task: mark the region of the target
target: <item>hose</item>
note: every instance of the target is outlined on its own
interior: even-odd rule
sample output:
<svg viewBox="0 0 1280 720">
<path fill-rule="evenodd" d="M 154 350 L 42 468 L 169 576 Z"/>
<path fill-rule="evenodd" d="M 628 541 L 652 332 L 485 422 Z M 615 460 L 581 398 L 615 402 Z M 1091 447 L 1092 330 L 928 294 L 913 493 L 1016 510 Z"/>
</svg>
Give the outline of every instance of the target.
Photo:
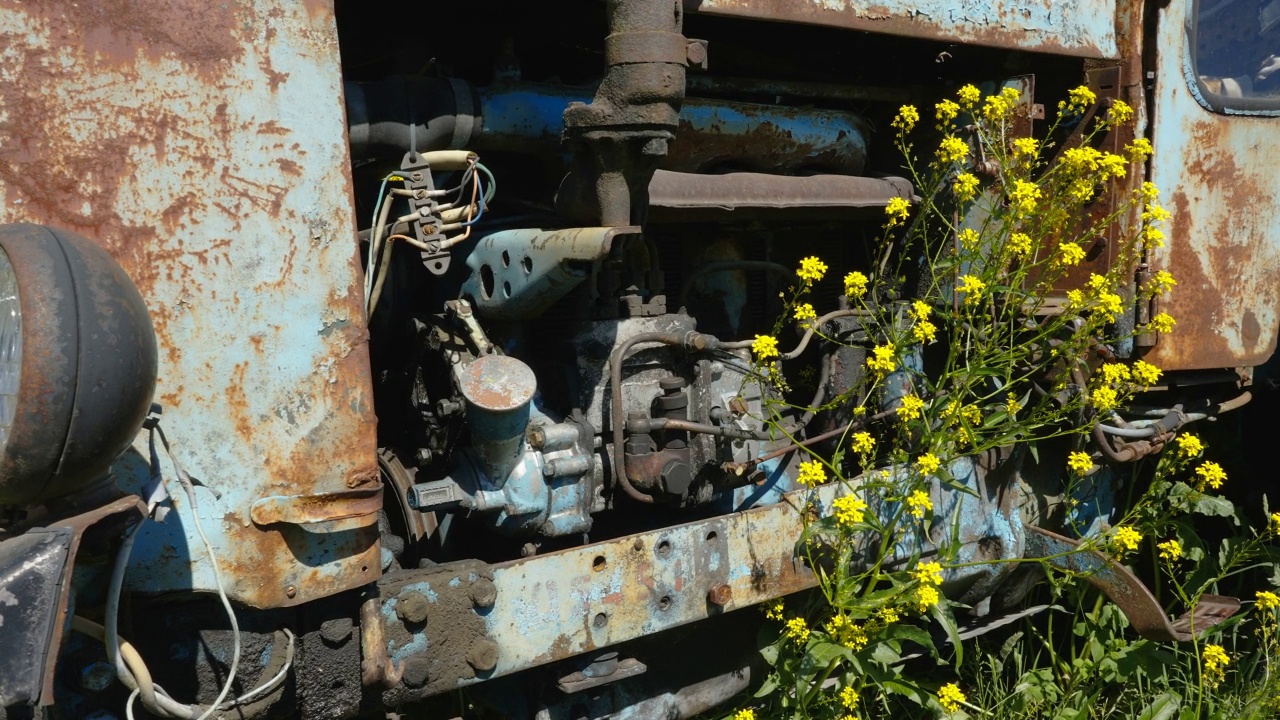
<svg viewBox="0 0 1280 720">
<path fill-rule="evenodd" d="M 796 348 L 789 352 L 779 356 L 779 360 L 791 360 L 803 353 L 817 328 L 830 320 L 842 317 L 857 316 L 872 316 L 870 312 L 859 309 L 844 309 L 828 313 L 812 321 L 809 325 Z M 726 350 L 750 348 L 754 344 L 755 340 L 743 340 L 720 343 L 716 348 Z"/>
</svg>

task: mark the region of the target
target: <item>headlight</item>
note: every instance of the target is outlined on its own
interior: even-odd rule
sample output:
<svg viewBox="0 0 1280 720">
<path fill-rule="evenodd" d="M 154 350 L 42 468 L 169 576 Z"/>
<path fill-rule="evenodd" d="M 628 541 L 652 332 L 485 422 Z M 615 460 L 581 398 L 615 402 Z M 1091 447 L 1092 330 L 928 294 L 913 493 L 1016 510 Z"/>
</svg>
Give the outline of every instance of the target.
<svg viewBox="0 0 1280 720">
<path fill-rule="evenodd" d="M 105 473 L 112 462 L 129 446 L 144 422 L 154 392 L 156 372 L 156 339 L 144 301 L 123 268 L 99 247 L 79 235 L 38 225 L 0 225 L 0 500 L 0 506 L 39 502 L 70 493 Z"/>
</svg>

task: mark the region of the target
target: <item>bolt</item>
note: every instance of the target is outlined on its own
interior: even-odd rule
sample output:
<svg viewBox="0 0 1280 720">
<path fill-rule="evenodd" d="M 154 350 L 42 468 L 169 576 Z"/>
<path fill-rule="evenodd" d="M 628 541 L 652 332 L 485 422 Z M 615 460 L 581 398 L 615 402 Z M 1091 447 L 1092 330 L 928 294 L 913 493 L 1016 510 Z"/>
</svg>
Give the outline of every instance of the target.
<svg viewBox="0 0 1280 720">
<path fill-rule="evenodd" d="M 638 552 L 643 550 L 644 545 L 642 539 L 636 538 L 633 542 L 632 546 L 633 550 Z"/>
<path fill-rule="evenodd" d="M 423 594 L 414 590 L 410 590 L 401 593 L 397 596 L 396 613 L 402 622 L 409 624 L 420 624 L 426 622 L 429 608 L 429 602 Z"/>
<path fill-rule="evenodd" d="M 420 182 L 423 178 L 423 174 L 420 172 L 414 172 L 410 174 L 410 179 L 415 182 Z"/>
<path fill-rule="evenodd" d="M 730 585 L 726 584 L 720 584 L 712 588 L 708 593 L 708 601 L 714 605 L 722 607 L 728 604 L 732 598 L 732 589 Z"/>
<path fill-rule="evenodd" d="M 532 543 L 525 543 L 521 548 L 520 553 L 523 558 L 531 557 L 537 554 L 538 546 Z"/>
<path fill-rule="evenodd" d="M 704 43 L 697 40 L 688 40 L 686 48 L 686 54 L 688 65 L 695 67 L 704 67 L 708 59 L 707 47 Z"/>
<path fill-rule="evenodd" d="M 497 665 L 499 654 L 498 644 L 490 638 L 482 637 L 474 641 L 467 655 L 467 661 L 476 671 L 485 672 L 493 670 Z"/>
<path fill-rule="evenodd" d="M 291 599 L 296 597 L 297 591 L 295 586 L 290 585 L 285 588 L 285 593 L 287 597 Z"/>
<path fill-rule="evenodd" d="M 426 658 L 418 657 L 413 657 L 406 660 L 403 665 L 402 681 L 406 686 L 415 688 L 424 686 L 427 682 L 429 678 L 429 662 Z"/>
<path fill-rule="evenodd" d="M 433 451 L 429 448 L 419 448 L 416 452 L 416 462 L 419 467 L 423 467 L 431 463 L 433 456 Z"/>
<path fill-rule="evenodd" d="M 528 443 L 535 449 L 540 450 L 544 447 L 546 440 L 545 431 L 539 427 L 531 427 L 527 434 Z"/>
<path fill-rule="evenodd" d="M 493 582 L 486 578 L 480 578 L 470 585 L 470 596 L 475 607 L 478 608 L 488 608 L 493 606 L 496 600 L 497 589 Z"/>
<path fill-rule="evenodd" d="M 353 630 L 353 624 L 350 618 L 335 618 L 323 622 L 320 627 L 320 634 L 323 641 L 331 647 L 337 648 L 343 644 L 351 637 Z"/>
<path fill-rule="evenodd" d="M 100 661 L 91 663 L 82 669 L 80 677 L 80 685 L 86 690 L 93 692 L 101 692 L 107 689 L 115 679 L 116 672 L 113 666 L 105 662 Z"/>
</svg>

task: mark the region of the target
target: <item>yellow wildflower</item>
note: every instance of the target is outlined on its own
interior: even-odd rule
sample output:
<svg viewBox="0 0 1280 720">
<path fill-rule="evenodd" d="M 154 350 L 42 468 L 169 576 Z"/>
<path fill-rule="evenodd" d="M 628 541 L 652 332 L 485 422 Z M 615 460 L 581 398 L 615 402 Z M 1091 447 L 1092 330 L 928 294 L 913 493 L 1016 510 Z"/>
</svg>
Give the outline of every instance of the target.
<svg viewBox="0 0 1280 720">
<path fill-rule="evenodd" d="M 1022 180 L 1015 180 L 1009 194 L 1009 199 L 1014 209 L 1021 214 L 1029 214 L 1035 211 L 1037 202 L 1042 196 L 1041 190 L 1033 183 Z"/>
<path fill-rule="evenodd" d="M 911 131 L 919 120 L 919 114 L 917 108 L 912 105 L 905 105 L 900 107 L 899 112 L 891 124 L 903 133 L 907 133 Z"/>
<path fill-rule="evenodd" d="M 752 349 L 758 359 L 763 360 L 780 355 L 778 348 L 778 342 L 776 338 L 768 335 L 756 335 L 752 345 Z"/>
<path fill-rule="evenodd" d="M 1006 410 L 1009 415 L 1014 415 L 1022 409 L 1022 405 L 1021 405 L 1014 393 L 1009 393 L 1006 398 Z"/>
<path fill-rule="evenodd" d="M 948 713 L 955 713 L 961 706 L 961 704 L 966 702 L 966 697 L 959 687 L 956 683 L 948 683 L 939 689 L 938 694 L 938 698 L 939 702 Z"/>
<path fill-rule="evenodd" d="M 916 299 L 913 303 L 908 313 L 914 320 L 925 320 L 930 316 L 932 309 L 930 305 L 922 300 Z"/>
<path fill-rule="evenodd" d="M 1164 294 L 1170 291 L 1177 283 L 1173 276 L 1168 272 L 1164 270 L 1159 270 L 1151 278 L 1149 288 L 1154 294 Z"/>
<path fill-rule="evenodd" d="M 981 298 L 982 293 L 986 290 L 986 284 L 975 276 L 969 275 L 964 275 L 959 278 L 960 284 L 956 291 L 968 294 L 965 299 L 965 304 L 976 304 Z"/>
<path fill-rule="evenodd" d="M 1085 304 L 1084 297 L 1082 291 L 1076 289 L 1074 290 L 1068 290 L 1066 294 L 1069 306 L 1073 308 L 1082 308 Z"/>
<path fill-rule="evenodd" d="M 822 484 L 826 481 L 826 475 L 825 470 L 821 462 L 815 460 L 805 461 L 800 463 L 797 480 L 801 485 L 812 487 Z"/>
<path fill-rule="evenodd" d="M 1058 249 L 1058 253 L 1054 261 L 1056 265 L 1063 267 L 1068 267 L 1077 265 L 1085 257 L 1085 253 L 1079 244 L 1071 242 L 1065 242 L 1060 245 Z"/>
<path fill-rule="evenodd" d="M 1161 312 L 1152 318 L 1149 324 L 1149 328 L 1159 333 L 1168 333 L 1172 331 L 1176 324 L 1174 318 L 1166 313 Z"/>
<path fill-rule="evenodd" d="M 1003 94 L 986 97 L 982 111 L 984 118 L 989 122 L 996 123 L 1008 116 L 1012 110 L 1014 106 Z"/>
<path fill-rule="evenodd" d="M 868 433 L 864 431 L 860 431 L 854 433 L 851 437 L 851 447 L 853 451 L 863 455 L 869 454 L 874 450 L 875 444 L 874 438 Z"/>
<path fill-rule="evenodd" d="M 1141 231 L 1140 236 L 1145 249 L 1149 250 L 1163 247 L 1165 235 L 1162 230 L 1152 225 L 1147 225 Z"/>
<path fill-rule="evenodd" d="M 1068 468 L 1074 474 L 1079 475 L 1083 475 L 1089 471 L 1093 466 L 1093 462 L 1089 454 L 1079 451 L 1072 451 L 1068 457 Z"/>
<path fill-rule="evenodd" d="M 1147 181 L 1141 185 L 1138 191 L 1146 201 L 1153 202 L 1157 200 L 1159 195 L 1159 189 L 1154 183 Z"/>
<path fill-rule="evenodd" d="M 1122 552 L 1129 552 L 1137 549 L 1142 538 L 1141 533 L 1131 527 L 1125 526 L 1115 528 L 1112 540 L 1115 547 Z"/>
<path fill-rule="evenodd" d="M 971 228 L 963 228 L 958 234 L 958 239 L 962 247 L 969 249 L 973 249 L 977 244 L 980 239 L 979 233 L 975 230 Z"/>
<path fill-rule="evenodd" d="M 878 375 L 883 375 L 893 371 L 896 365 L 894 360 L 895 350 L 894 345 L 881 345 L 874 348 L 871 355 L 867 359 L 867 365 L 869 369 Z"/>
<path fill-rule="evenodd" d="M 734 715 L 732 720 L 757 720 L 756 716 L 753 710 L 749 708 L 745 708 L 740 710 Z"/>
<path fill-rule="evenodd" d="M 936 152 L 937 157 L 944 164 L 960 162 L 968 156 L 969 148 L 967 143 L 958 137 L 951 135 L 947 135 L 942 139 Z"/>
<path fill-rule="evenodd" d="M 960 408 L 960 416 L 967 422 L 972 425 L 979 425 L 982 421 L 982 416 L 981 409 L 976 405 L 971 404 Z"/>
<path fill-rule="evenodd" d="M 916 464 L 917 469 L 924 475 L 929 475 L 937 472 L 940 466 L 940 461 L 938 457 L 930 453 L 925 453 L 918 458 Z"/>
<path fill-rule="evenodd" d="M 932 607 L 936 606 L 939 602 L 941 597 L 936 588 L 930 585 L 925 585 L 917 588 L 916 593 L 916 600 L 918 611 L 922 613 L 926 612 Z"/>
<path fill-rule="evenodd" d="M 958 104 L 948 99 L 938 103 L 935 106 L 937 119 L 939 123 L 939 130 L 943 125 L 950 124 L 956 118 L 960 109 Z"/>
<path fill-rule="evenodd" d="M 1207 487 L 1214 490 L 1219 489 L 1227 479 L 1227 475 L 1220 465 L 1212 461 L 1206 461 L 1196 468 L 1195 473 L 1200 478 L 1197 482 L 1197 490 L 1203 491 L 1207 485 Z"/>
<path fill-rule="evenodd" d="M 1149 222 L 1164 222 L 1172 218 L 1171 213 L 1157 203 L 1152 202 L 1147 205 L 1141 216 L 1142 220 Z"/>
<path fill-rule="evenodd" d="M 1102 153 L 1098 161 L 1100 177 L 1103 180 L 1123 177 L 1126 175 L 1127 163 L 1124 157 L 1109 153 Z"/>
<path fill-rule="evenodd" d="M 930 343 L 935 340 L 936 326 L 931 322 L 927 320 L 918 320 L 912 328 L 913 338 L 919 343 Z"/>
<path fill-rule="evenodd" d="M 1161 375 L 1161 371 L 1155 365 L 1140 360 L 1135 362 L 1132 368 L 1132 376 L 1135 381 L 1145 386 L 1152 386 L 1158 381 Z"/>
<path fill-rule="evenodd" d="M 967 202 L 971 200 L 976 196 L 979 185 L 979 181 L 977 177 L 969 173 L 960 173 L 956 177 L 953 183 L 953 192 L 957 200 L 961 202 Z"/>
<path fill-rule="evenodd" d="M 889 607 L 883 607 L 878 613 L 879 621 L 884 625 L 890 625 L 899 621 L 900 617 L 896 609 Z"/>
<path fill-rule="evenodd" d="M 1203 678 L 1206 687 L 1215 688 L 1225 678 L 1225 670 L 1231 661 L 1229 657 L 1221 646 L 1214 644 L 1206 644 L 1202 652 Z"/>
<path fill-rule="evenodd" d="M 1177 436 L 1175 441 L 1177 445 L 1177 450 L 1179 455 L 1190 458 L 1199 455 L 1203 450 L 1203 445 L 1201 441 L 1196 435 L 1185 433 Z"/>
<path fill-rule="evenodd" d="M 1138 138 L 1124 148 L 1133 162 L 1140 162 L 1153 155 L 1153 147 L 1149 140 L 1145 138 Z"/>
<path fill-rule="evenodd" d="M 1179 559 L 1183 556 L 1183 549 L 1180 543 L 1177 539 L 1172 539 L 1156 544 L 1161 558 L 1169 562 L 1173 562 Z"/>
<path fill-rule="evenodd" d="M 1015 157 L 1022 157 L 1027 156 L 1034 157 L 1038 151 L 1038 143 L 1034 138 L 1025 137 L 1013 140 L 1012 146 Z"/>
<path fill-rule="evenodd" d="M 905 421 L 912 420 L 921 417 L 921 412 L 924 407 L 924 401 L 914 395 L 909 394 L 902 398 L 896 412 L 899 418 Z"/>
<path fill-rule="evenodd" d="M 1068 101 L 1064 102 L 1060 101 L 1058 105 L 1060 111 L 1072 113 L 1080 113 L 1087 109 L 1097 102 L 1096 94 L 1086 86 L 1080 86 L 1073 89 L 1068 92 Z"/>
<path fill-rule="evenodd" d="M 788 638 L 793 640 L 800 644 L 804 644 L 809 639 L 810 631 L 805 620 L 799 616 L 786 621 L 785 628 L 785 633 Z"/>
<path fill-rule="evenodd" d="M 927 512 L 932 511 L 933 507 L 929 495 L 923 491 L 919 490 L 914 490 L 906 500 L 911 516 L 918 518 L 923 518 Z"/>
<path fill-rule="evenodd" d="M 1260 610 L 1273 610 L 1280 607 L 1280 597 L 1270 591 L 1261 590 L 1256 592 L 1256 607 Z"/>
<path fill-rule="evenodd" d="M 893 227 L 902 223 L 909 217 L 911 204 L 907 199 L 900 197 L 894 197 L 889 200 L 885 208 L 885 212 L 888 218 L 887 227 Z"/>
<path fill-rule="evenodd" d="M 764 606 L 767 619 L 781 621 L 783 618 L 784 602 L 780 599 Z"/>
<path fill-rule="evenodd" d="M 863 500 L 853 496 L 843 496 L 833 500 L 833 514 L 838 524 L 848 529 L 862 522 L 867 505 Z"/>
<path fill-rule="evenodd" d="M 1094 181 L 1088 178 L 1078 178 L 1071 181 L 1068 187 L 1068 193 L 1076 202 L 1083 203 L 1089 201 L 1094 195 L 1096 191 L 1096 187 Z"/>
<path fill-rule="evenodd" d="M 1096 299 L 1097 305 L 1094 312 L 1112 322 L 1116 319 L 1123 309 L 1122 299 L 1118 294 L 1110 292 L 1103 292 L 1098 294 Z"/>
<path fill-rule="evenodd" d="M 1280 533 L 1280 512 L 1270 514 L 1269 521 L 1269 528 L 1272 533 Z"/>
<path fill-rule="evenodd" d="M 1117 363 L 1106 363 L 1099 368 L 1099 372 L 1104 382 L 1113 384 L 1130 379 L 1130 371 L 1127 366 Z"/>
<path fill-rule="evenodd" d="M 810 303 L 799 303 L 794 309 L 794 318 L 798 321 L 802 321 L 816 319 L 816 313 L 813 307 Z"/>
<path fill-rule="evenodd" d="M 1010 250 L 1017 256 L 1024 256 L 1030 252 L 1031 248 L 1031 240 L 1030 236 L 1024 233 L 1014 233 L 1010 236 L 1009 245 Z"/>
<path fill-rule="evenodd" d="M 829 636 L 836 642 L 856 651 L 864 648 L 869 640 L 865 628 L 850 620 L 847 616 L 840 614 L 835 614 L 826 624 L 824 628 Z"/>
<path fill-rule="evenodd" d="M 942 567 L 939 562 L 927 562 L 923 563 L 919 563 L 912 573 L 913 578 L 919 582 L 926 585 L 939 585 L 943 582 Z"/>
<path fill-rule="evenodd" d="M 1062 155 L 1061 164 L 1078 173 L 1083 173 L 1099 170 L 1099 160 L 1102 153 L 1092 146 L 1084 145 L 1065 150 Z"/>
<path fill-rule="evenodd" d="M 858 692 L 851 686 L 846 686 L 841 691 L 839 696 L 841 704 L 847 709 L 853 710 L 856 706 L 858 701 Z"/>
<path fill-rule="evenodd" d="M 977 103 L 981 98 L 981 93 L 978 88 L 971 84 L 967 84 L 958 90 L 957 95 L 962 107 L 970 107 Z"/>
<path fill-rule="evenodd" d="M 869 281 L 868 277 L 859 271 L 854 271 L 847 274 L 844 278 L 844 289 L 845 295 L 851 299 L 857 299 L 864 295 L 866 292 Z"/>
<path fill-rule="evenodd" d="M 1109 387 L 1098 387 L 1090 393 L 1091 404 L 1099 411 L 1105 411 L 1113 409 L 1118 405 L 1118 396 L 1115 390 Z"/>
<path fill-rule="evenodd" d="M 806 285 L 810 283 L 822 280 L 828 268 L 826 264 L 816 257 L 811 256 L 802 259 L 797 275 Z"/>
<path fill-rule="evenodd" d="M 1134 116 L 1134 112 L 1133 108 L 1122 100 L 1114 100 L 1112 106 L 1109 110 L 1107 116 L 1107 121 L 1113 126 L 1125 124 L 1131 120 Z"/>
</svg>

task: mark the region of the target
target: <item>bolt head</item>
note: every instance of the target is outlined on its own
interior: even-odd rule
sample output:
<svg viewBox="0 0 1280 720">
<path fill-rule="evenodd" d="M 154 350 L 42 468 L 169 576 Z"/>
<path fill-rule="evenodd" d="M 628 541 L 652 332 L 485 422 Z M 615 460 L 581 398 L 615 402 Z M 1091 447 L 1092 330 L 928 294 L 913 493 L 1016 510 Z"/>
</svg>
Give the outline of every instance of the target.
<svg viewBox="0 0 1280 720">
<path fill-rule="evenodd" d="M 470 589 L 470 596 L 475 607 L 480 609 L 492 607 L 496 601 L 497 589 L 494 583 L 490 580 L 486 578 L 480 578 L 471 584 Z"/>
<path fill-rule="evenodd" d="M 406 686 L 414 688 L 422 687 L 428 682 L 430 666 L 429 662 L 426 658 L 418 657 L 413 657 L 406 660 L 403 665 L 402 681 Z"/>
<path fill-rule="evenodd" d="M 415 590 L 407 590 L 397 595 L 395 608 L 397 616 L 403 622 L 409 624 L 421 624 L 427 621 L 429 606 L 429 602 L 423 594 Z"/>
<path fill-rule="evenodd" d="M 487 672 L 496 668 L 499 656 L 499 649 L 497 643 L 490 638 L 480 637 L 473 642 L 467 654 L 467 661 L 477 672 Z"/>
<path fill-rule="evenodd" d="M 712 587 L 708 594 L 708 601 L 712 604 L 718 606 L 723 606 L 729 603 L 732 598 L 732 587 L 726 584 L 722 584 Z"/>
</svg>

